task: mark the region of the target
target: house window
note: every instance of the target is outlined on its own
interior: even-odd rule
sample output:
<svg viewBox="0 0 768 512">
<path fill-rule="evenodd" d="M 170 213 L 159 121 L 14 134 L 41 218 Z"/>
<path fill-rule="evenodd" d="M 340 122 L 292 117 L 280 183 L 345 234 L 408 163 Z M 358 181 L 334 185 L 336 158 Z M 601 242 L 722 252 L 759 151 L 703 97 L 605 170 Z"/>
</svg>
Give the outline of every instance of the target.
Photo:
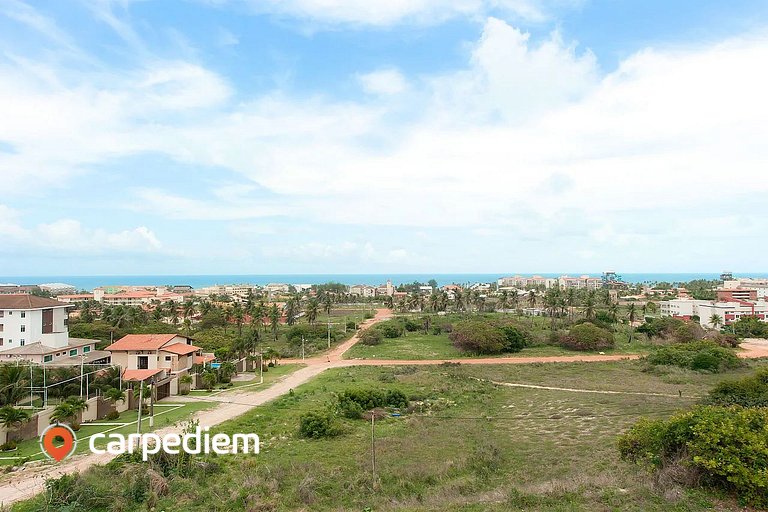
<svg viewBox="0 0 768 512">
<path fill-rule="evenodd" d="M 4 328 L 4 324 L 0 324 L 0 332 L 3 332 Z"/>
<path fill-rule="evenodd" d="M 76 349 L 72 349 L 69 351 L 69 355 L 72 356 L 76 356 L 78 354 L 78 350 Z"/>
<path fill-rule="evenodd" d="M 137 368 L 140 369 L 148 369 L 148 356 L 138 356 L 137 359 Z"/>
<path fill-rule="evenodd" d="M 53 360 L 53 356 L 51 355 L 45 355 L 43 359 L 43 362 L 51 362 Z"/>
<path fill-rule="evenodd" d="M 0 310 L 0 318 L 3 318 L 5 313 L 5 312 Z"/>
<path fill-rule="evenodd" d="M 0 338 L 0 346 L 3 346 L 3 338 Z"/>
<path fill-rule="evenodd" d="M 25 325 L 21 325 L 20 328 L 20 332 L 26 332 L 26 327 Z"/>
<path fill-rule="evenodd" d="M 25 339 L 20 339 L 20 346 L 24 346 L 25 344 Z"/>
<path fill-rule="evenodd" d="M 165 361 L 171 361 L 172 357 L 171 359 L 171 356 L 165 356 Z"/>
<path fill-rule="evenodd" d="M 82 349 L 83 353 L 87 353 L 90 352 L 91 348 L 90 346 L 83 346 Z"/>
<path fill-rule="evenodd" d="M 27 312 L 23 311 L 20 313 L 21 317 L 22 318 L 26 318 L 26 313 Z"/>
</svg>

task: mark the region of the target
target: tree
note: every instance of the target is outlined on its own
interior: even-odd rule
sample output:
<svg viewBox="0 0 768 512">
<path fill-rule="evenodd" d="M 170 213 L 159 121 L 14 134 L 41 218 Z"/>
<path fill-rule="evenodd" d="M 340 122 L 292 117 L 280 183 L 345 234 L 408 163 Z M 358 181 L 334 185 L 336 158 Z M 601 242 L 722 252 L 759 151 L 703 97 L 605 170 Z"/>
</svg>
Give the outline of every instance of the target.
<svg viewBox="0 0 768 512">
<path fill-rule="evenodd" d="M 276 303 L 272 303 L 269 309 L 269 313 L 268 313 L 270 324 L 271 329 L 273 334 L 274 340 L 277 341 L 277 336 L 279 324 L 280 314 Z"/>
<path fill-rule="evenodd" d="M 326 292 L 323 301 L 323 309 L 328 317 L 329 317 L 333 307 L 333 299 L 330 293 Z"/>
<path fill-rule="evenodd" d="M 596 294 L 594 290 L 590 290 L 587 295 L 583 303 L 583 312 L 586 319 L 590 321 L 594 320 L 596 312 Z"/>
<path fill-rule="evenodd" d="M 618 321 L 619 306 L 617 302 L 609 302 L 608 307 L 608 311 L 611 319 L 614 324 Z"/>
<path fill-rule="evenodd" d="M 298 314 L 298 305 L 296 299 L 292 297 L 287 302 L 285 306 L 286 323 L 290 326 L 294 325 L 296 321 Z"/>
<path fill-rule="evenodd" d="M 238 336 L 242 337 L 242 331 L 244 320 L 244 312 L 242 307 L 239 303 L 235 303 L 231 311 L 231 315 L 235 322 L 238 329 Z"/>
<path fill-rule="evenodd" d="M 263 357 L 267 359 L 271 362 L 273 366 L 277 366 L 277 361 L 279 357 L 279 352 L 276 350 L 272 348 L 266 348 L 268 349 L 264 352 Z"/>
<path fill-rule="evenodd" d="M 210 392 L 217 383 L 217 377 L 216 373 L 210 370 L 205 370 L 202 374 L 201 378 L 203 386 Z"/>
<path fill-rule="evenodd" d="M 118 388 L 108 388 L 104 393 L 104 397 L 114 405 L 118 402 L 125 402 L 126 396 L 125 392 Z"/>
<path fill-rule="evenodd" d="M 231 377 L 238 372 L 235 364 L 231 361 L 224 361 L 220 366 L 218 370 L 219 381 L 223 383 L 227 383 L 231 382 Z"/>
<path fill-rule="evenodd" d="M 27 392 L 26 388 L 29 386 L 28 376 L 28 368 L 8 364 L 0 365 L 0 405 L 14 405 L 25 396 Z"/>
<path fill-rule="evenodd" d="M 636 320 L 637 314 L 636 305 L 633 303 L 629 305 L 627 312 L 627 316 L 629 323 L 630 331 L 629 342 L 631 343 L 633 339 L 634 327 L 633 325 Z"/>
<path fill-rule="evenodd" d="M 317 319 L 319 311 L 319 304 L 316 298 L 312 297 L 308 302 L 305 311 L 306 316 L 308 321 L 310 325 L 314 325 Z"/>
<path fill-rule="evenodd" d="M 723 325 L 723 321 L 721 316 L 717 314 L 712 314 L 709 319 L 709 323 L 713 326 L 713 328 L 717 329 L 718 327 Z"/>
<path fill-rule="evenodd" d="M 509 302 L 509 295 L 507 290 L 503 290 L 500 294 L 499 303 L 498 303 L 500 310 L 501 308 L 504 312 L 508 308 Z"/>
<path fill-rule="evenodd" d="M 180 387 L 179 392 L 181 395 L 185 395 L 189 394 L 189 393 L 193 379 L 189 373 L 185 373 L 185 374 L 179 377 L 179 383 Z"/>
<path fill-rule="evenodd" d="M 68 398 L 63 402 L 56 406 L 50 418 L 52 423 L 69 422 L 73 428 L 73 430 L 78 430 L 79 426 L 77 423 L 77 416 L 88 408 L 87 402 L 85 400 L 75 396 L 73 396 Z"/>
<path fill-rule="evenodd" d="M 15 430 L 30 419 L 30 415 L 28 411 L 8 405 L 0 407 L 0 424 L 4 426 L 8 431 L 8 441 L 12 440 L 11 437 L 11 432 Z"/>
</svg>

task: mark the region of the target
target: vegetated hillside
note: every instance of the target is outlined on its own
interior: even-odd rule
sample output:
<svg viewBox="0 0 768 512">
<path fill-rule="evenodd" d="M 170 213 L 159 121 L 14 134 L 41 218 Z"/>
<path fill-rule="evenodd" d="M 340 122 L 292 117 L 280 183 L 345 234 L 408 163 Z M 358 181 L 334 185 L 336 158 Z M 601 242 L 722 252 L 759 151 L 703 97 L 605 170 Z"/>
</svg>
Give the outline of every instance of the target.
<svg viewBox="0 0 768 512">
<path fill-rule="evenodd" d="M 641 417 L 665 418 L 693 406 L 724 376 L 678 369 L 663 376 L 642 371 L 643 362 L 612 363 L 493 366 L 365 367 L 329 370 L 289 395 L 221 426 L 226 433 L 255 432 L 263 438 L 262 454 L 245 456 L 194 457 L 191 461 L 161 458 L 149 465 L 122 461 L 53 483 L 49 494 L 13 508 L 18 511 L 45 510 L 185 510 L 190 511 L 387 510 L 475 510 L 479 511 L 536 510 L 704 510 L 722 500 L 721 509 L 735 508 L 733 498 L 654 477 L 641 467 L 620 460 L 616 439 Z M 325 417 L 331 430 L 308 439 L 299 433 L 302 417 Z M 378 405 L 375 427 L 376 468 L 373 472 L 370 415 L 360 414 L 355 404 Z M 731 378 L 754 374 L 754 368 L 741 368 L 725 374 Z M 531 384 L 565 389 L 540 389 L 510 386 L 505 384 Z M 621 393 L 578 392 L 573 390 L 616 391 Z M 400 416 L 391 415 L 395 403 Z M 410 403 L 403 407 L 402 396 Z"/>
</svg>

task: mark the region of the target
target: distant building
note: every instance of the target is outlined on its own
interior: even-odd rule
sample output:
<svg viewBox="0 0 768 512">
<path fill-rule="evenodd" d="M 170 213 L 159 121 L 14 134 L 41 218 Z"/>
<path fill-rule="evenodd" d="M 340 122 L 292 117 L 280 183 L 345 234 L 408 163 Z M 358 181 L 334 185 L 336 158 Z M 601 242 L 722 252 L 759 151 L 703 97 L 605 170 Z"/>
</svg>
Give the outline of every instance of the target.
<svg viewBox="0 0 768 512">
<path fill-rule="evenodd" d="M 757 289 L 743 288 L 718 288 L 716 291 L 718 301 L 721 302 L 750 301 L 756 301 L 758 298 L 758 293 Z"/>
<path fill-rule="evenodd" d="M 29 294 L 33 291 L 37 289 L 37 285 L 27 285 L 5 284 L 0 284 L 0 295 L 9 294 Z"/>
<path fill-rule="evenodd" d="M 173 302 L 181 303 L 185 301 L 185 295 L 170 292 L 162 286 L 153 290 L 145 288 L 132 289 L 134 288 L 118 289 L 113 293 L 109 293 L 103 288 L 95 288 L 93 296 L 94 300 L 108 306 L 124 305 L 125 306 L 140 306 L 147 305 L 155 301 L 162 303 Z"/>
<path fill-rule="evenodd" d="M 390 279 L 385 284 L 380 286 L 376 288 L 376 296 L 391 296 L 395 293 L 395 289 Z"/>
<path fill-rule="evenodd" d="M 768 298 L 768 279 L 742 278 L 736 278 L 738 279 L 725 280 L 721 288 L 722 290 L 741 289 L 750 289 L 755 290 L 758 298 Z"/>
<path fill-rule="evenodd" d="M 364 297 L 375 297 L 377 293 L 377 289 L 375 287 L 367 285 L 360 284 L 351 286 L 349 290 L 350 295 Z"/>
<path fill-rule="evenodd" d="M 289 293 L 290 289 L 290 285 L 283 283 L 270 283 L 263 288 L 269 293 Z"/>
<path fill-rule="evenodd" d="M 80 364 L 81 358 L 85 363 L 107 362 L 109 353 L 95 350 L 97 340 L 90 340 L 70 338 L 68 330 L 68 308 L 73 307 L 55 300 L 26 294 L 0 295 L 0 360 L 25 360 L 43 363 L 66 364 Z"/>
<path fill-rule="evenodd" d="M 664 316 L 670 316 L 685 319 L 691 319 L 697 316 L 700 324 L 705 327 L 714 327 L 711 322 L 712 315 L 719 316 L 723 325 L 729 325 L 744 317 L 752 316 L 762 321 L 768 320 L 768 302 L 762 301 L 712 301 L 688 299 L 676 299 L 660 302 L 660 313 Z"/>
<path fill-rule="evenodd" d="M 594 290 L 601 288 L 603 285 L 603 280 L 600 278 L 583 275 L 579 277 L 570 277 L 566 275 L 558 278 L 557 281 L 558 285 L 562 288 L 567 288 Z"/>
<path fill-rule="evenodd" d="M 49 293 L 52 295 L 69 294 L 73 294 L 77 292 L 77 287 L 63 283 L 47 283 L 38 285 L 40 289 Z"/>
<path fill-rule="evenodd" d="M 430 295 L 432 294 L 434 290 L 432 286 L 426 285 L 421 285 L 423 286 L 419 286 L 419 293 L 422 295 Z"/>
</svg>

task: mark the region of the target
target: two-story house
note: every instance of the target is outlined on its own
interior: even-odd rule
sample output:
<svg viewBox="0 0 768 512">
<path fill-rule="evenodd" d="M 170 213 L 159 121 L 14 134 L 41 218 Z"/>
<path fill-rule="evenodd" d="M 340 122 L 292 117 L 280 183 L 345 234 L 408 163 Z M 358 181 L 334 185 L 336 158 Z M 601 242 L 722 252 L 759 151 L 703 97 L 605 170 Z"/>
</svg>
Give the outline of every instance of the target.
<svg viewBox="0 0 768 512">
<path fill-rule="evenodd" d="M 96 350 L 97 340 L 70 338 L 68 328 L 68 309 L 74 305 L 62 303 L 56 300 L 27 294 L 0 295 L 0 362 L 7 361 L 22 360 L 55 365 L 68 365 L 106 363 L 110 358 L 107 352 Z"/>
<path fill-rule="evenodd" d="M 178 377 L 188 372 L 195 362 L 195 356 L 202 356 L 202 348 L 192 345 L 192 339 L 186 336 L 175 334 L 131 334 L 123 337 L 105 348 L 111 353 L 111 363 L 121 367 L 123 380 L 127 381 L 152 382 L 157 390 L 157 400 L 166 396 L 178 394 Z"/>
</svg>

